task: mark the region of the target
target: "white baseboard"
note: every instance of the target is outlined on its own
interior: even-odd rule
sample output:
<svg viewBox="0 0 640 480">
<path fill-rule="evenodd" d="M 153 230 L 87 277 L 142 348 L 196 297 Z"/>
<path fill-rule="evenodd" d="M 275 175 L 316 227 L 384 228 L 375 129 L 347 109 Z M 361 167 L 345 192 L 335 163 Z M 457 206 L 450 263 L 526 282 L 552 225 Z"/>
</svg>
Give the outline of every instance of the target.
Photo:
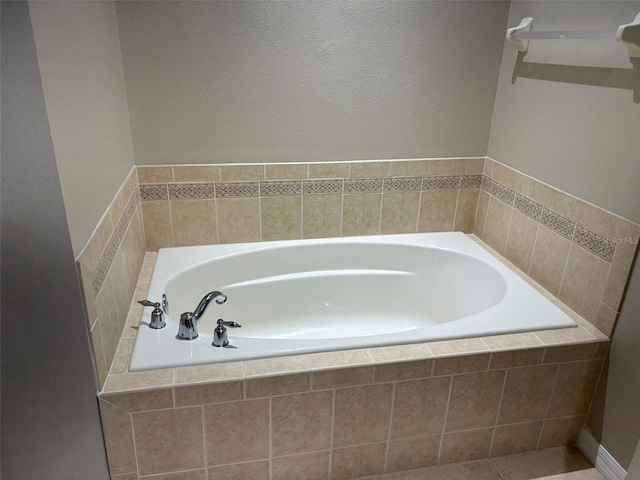
<svg viewBox="0 0 640 480">
<path fill-rule="evenodd" d="M 577 446 L 589 461 L 594 464 L 599 473 L 607 480 L 625 480 L 627 473 L 606 449 L 583 427 L 578 436 Z"/>
</svg>

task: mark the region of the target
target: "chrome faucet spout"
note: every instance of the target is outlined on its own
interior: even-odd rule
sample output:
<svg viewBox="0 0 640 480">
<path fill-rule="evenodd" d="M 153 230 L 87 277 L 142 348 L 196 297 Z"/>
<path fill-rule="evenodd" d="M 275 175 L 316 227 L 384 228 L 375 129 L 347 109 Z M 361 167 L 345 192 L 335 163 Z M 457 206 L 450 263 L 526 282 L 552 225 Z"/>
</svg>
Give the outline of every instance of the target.
<svg viewBox="0 0 640 480">
<path fill-rule="evenodd" d="M 177 336 L 178 339 L 189 340 L 193 340 L 199 336 L 197 326 L 201 317 L 209 304 L 213 299 L 218 305 L 225 303 L 228 297 L 219 291 L 213 291 L 204 296 L 196 308 L 194 312 L 184 312 L 180 317 L 179 329 Z"/>
<path fill-rule="evenodd" d="M 196 320 L 200 319 L 210 302 L 213 300 L 220 305 L 226 302 L 227 298 L 224 294 L 218 291 L 212 291 L 203 297 L 194 311 L 193 315 Z"/>
</svg>

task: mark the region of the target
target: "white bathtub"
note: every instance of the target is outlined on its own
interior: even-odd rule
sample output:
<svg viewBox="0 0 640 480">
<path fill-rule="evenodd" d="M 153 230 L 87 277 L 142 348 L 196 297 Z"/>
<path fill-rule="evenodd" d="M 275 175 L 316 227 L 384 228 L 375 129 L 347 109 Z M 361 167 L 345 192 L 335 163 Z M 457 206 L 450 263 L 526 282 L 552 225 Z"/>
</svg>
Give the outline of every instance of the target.
<svg viewBox="0 0 640 480">
<path fill-rule="evenodd" d="M 461 233 L 432 233 L 271 242 L 160 249 L 148 293 L 149 300 L 158 301 L 165 292 L 170 304 L 165 329 L 155 330 L 140 325 L 129 370 L 135 371 L 297 354 L 513 333 L 576 326 L 574 321 L 470 238 Z M 211 302 L 199 323 L 199 338 L 189 341 L 176 339 L 181 312 L 193 311 L 202 297 L 213 289 L 227 294 L 228 300 L 222 306 Z M 216 321 L 220 318 L 241 324 L 242 328 L 228 330 L 231 348 L 218 348 L 211 345 Z M 149 324 L 151 309 L 147 307 L 141 321 Z"/>
</svg>

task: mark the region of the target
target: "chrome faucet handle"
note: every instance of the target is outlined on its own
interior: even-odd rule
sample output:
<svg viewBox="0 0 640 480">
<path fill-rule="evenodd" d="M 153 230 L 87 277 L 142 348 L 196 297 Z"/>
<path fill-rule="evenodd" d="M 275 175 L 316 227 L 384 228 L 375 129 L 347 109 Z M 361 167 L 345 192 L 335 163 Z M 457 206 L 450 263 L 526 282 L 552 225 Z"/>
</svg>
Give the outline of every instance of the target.
<svg viewBox="0 0 640 480">
<path fill-rule="evenodd" d="M 169 314 L 169 302 L 167 298 L 166 294 L 163 293 L 162 298 L 162 305 L 161 305 L 164 312 L 164 313 Z"/>
<path fill-rule="evenodd" d="M 148 326 L 153 329 L 161 329 L 165 327 L 166 323 L 164 319 L 164 313 L 159 302 L 152 302 L 148 300 L 141 300 L 137 302 L 146 307 L 153 307 L 154 309 L 151 314 L 151 320 Z"/>
<path fill-rule="evenodd" d="M 217 326 L 214 330 L 213 337 L 212 346 L 217 347 L 228 347 L 229 345 L 228 335 L 226 327 L 235 328 L 241 328 L 241 325 L 235 322 L 231 321 L 225 321 L 222 319 L 218 319 Z"/>
<path fill-rule="evenodd" d="M 237 328 L 241 328 L 241 325 L 233 321 L 225 321 L 222 319 L 218 319 L 217 324 L 218 325 L 222 325 L 226 327 Z"/>
</svg>

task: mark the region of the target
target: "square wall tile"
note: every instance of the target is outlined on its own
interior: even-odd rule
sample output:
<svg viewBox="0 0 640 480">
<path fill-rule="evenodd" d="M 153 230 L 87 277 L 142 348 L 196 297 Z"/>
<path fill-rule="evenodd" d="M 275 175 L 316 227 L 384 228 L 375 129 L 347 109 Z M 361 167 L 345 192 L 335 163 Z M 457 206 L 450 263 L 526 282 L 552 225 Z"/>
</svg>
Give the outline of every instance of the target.
<svg viewBox="0 0 640 480">
<path fill-rule="evenodd" d="M 389 384 L 384 384 L 342 389 L 336 391 L 333 433 L 333 443 L 334 447 L 371 443 L 379 441 L 386 441 L 388 437 L 393 386 Z"/>
<path fill-rule="evenodd" d="M 569 256 L 564 277 L 558 298 L 577 313 L 590 322 L 595 323 L 611 265 L 604 260 L 576 245 L 572 245 Z"/>
<path fill-rule="evenodd" d="M 500 254 L 504 254 L 509 227 L 513 208 L 501 201 L 490 196 L 487 211 L 487 216 L 482 239 Z"/>
<path fill-rule="evenodd" d="M 501 426 L 496 428 L 491 451 L 491 456 L 496 457 L 531 451 L 537 448 L 538 443 L 543 426 L 543 421 L 532 422 L 519 424 Z"/>
<path fill-rule="evenodd" d="M 146 247 L 148 251 L 156 251 L 160 248 L 172 246 L 171 222 L 169 204 L 169 200 L 160 200 L 156 201 L 150 201 L 142 202 L 142 207 Z"/>
<path fill-rule="evenodd" d="M 269 480 L 269 461 L 258 461 L 254 462 L 226 465 L 217 467 L 209 468 L 208 473 L 210 479 L 219 480 L 236 480 L 240 479 L 263 480 Z"/>
<path fill-rule="evenodd" d="M 261 211 L 262 241 L 298 239 L 301 238 L 301 233 L 302 201 L 301 196 L 278 196 L 261 198 Z"/>
<path fill-rule="evenodd" d="M 474 189 L 467 190 L 460 190 L 458 194 L 457 205 L 455 216 L 454 231 L 461 231 L 468 234 L 473 233 L 475 218 L 480 190 Z"/>
<path fill-rule="evenodd" d="M 291 395 L 272 398 L 272 455 L 277 456 L 315 451 L 328 449 L 331 444 L 331 417 L 333 398 L 333 392 L 328 391 Z"/>
<path fill-rule="evenodd" d="M 391 438 L 395 439 L 421 435 L 437 434 L 443 432 L 445 416 L 451 381 L 451 377 L 440 377 L 438 378 L 401 382 L 397 383 L 396 387 L 391 432 Z"/>
<path fill-rule="evenodd" d="M 587 361 L 566 363 L 561 364 L 558 374 L 558 378 L 549 410 L 549 417 L 562 417 L 587 414 L 595 388 L 599 378 L 603 361 L 600 359 Z"/>
<path fill-rule="evenodd" d="M 374 444 L 351 447 L 334 449 L 332 453 L 331 480 L 344 480 L 356 478 L 364 476 L 382 474 L 384 470 L 386 447 L 385 443 Z"/>
<path fill-rule="evenodd" d="M 277 457 L 272 459 L 272 480 L 327 480 L 329 476 L 330 460 L 329 450 L 323 452 L 319 452 L 307 454 L 282 457 Z"/>
<path fill-rule="evenodd" d="M 504 253 L 504 256 L 523 272 L 527 273 L 529 269 L 539 226 L 538 222 L 523 214 L 518 211 L 514 210 L 512 215 Z"/>
<path fill-rule="evenodd" d="M 258 198 L 226 198 L 224 199 L 217 199 L 218 235 L 219 243 L 236 243 L 260 241 L 260 207 Z"/>
<path fill-rule="evenodd" d="M 215 200 L 212 199 L 208 200 L 171 200 L 170 205 L 173 239 L 173 246 L 209 245 L 217 243 L 216 212 Z"/>
<path fill-rule="evenodd" d="M 269 457 L 269 434 L 270 416 L 268 399 L 262 399 L 209 405 L 203 406 L 207 453 L 207 461 L 209 466 L 226 464 L 264 459 Z"/>
<path fill-rule="evenodd" d="M 493 428 L 488 428 L 484 429 L 451 433 L 443 435 L 439 464 L 444 464 L 488 458 L 490 450 Z"/>
<path fill-rule="evenodd" d="M 450 397 L 445 431 L 454 431 L 493 426 L 497 416 L 505 378 L 505 371 L 489 371 L 456 376 L 454 377 Z"/>
<path fill-rule="evenodd" d="M 448 189 L 444 190 L 439 190 L 423 191 L 421 198 L 418 225 L 418 232 L 444 232 L 453 230 L 458 191 L 457 189 Z"/>
<path fill-rule="evenodd" d="M 303 238 L 316 238 L 339 237 L 341 230 L 342 206 L 342 194 L 321 194 L 317 195 L 303 195 L 303 221 L 302 232 Z"/>
<path fill-rule="evenodd" d="M 193 469 L 204 467 L 204 455 L 202 413 L 201 407 L 191 407 L 138 413 L 132 414 L 132 419 L 135 442 L 138 470 L 141 475 Z M 176 448 L 181 445 L 189 448 Z"/>
<path fill-rule="evenodd" d="M 538 283 L 552 294 L 557 296 L 559 292 L 565 267 L 571 246 L 571 242 L 554 232 L 544 226 L 540 225 L 533 253 L 529 275 Z"/>
<path fill-rule="evenodd" d="M 577 441 L 578 435 L 581 429 L 585 424 L 587 417 L 585 414 L 580 416 L 576 416 L 552 419 L 548 419 L 545 421 L 540 440 L 539 449 L 566 446 L 570 447 L 575 445 Z"/>
<path fill-rule="evenodd" d="M 103 400 L 99 399 L 100 412 L 103 428 L 103 433 L 109 466 L 109 471 L 112 476 L 132 472 L 136 472 L 136 463 L 130 415 Z"/>
<path fill-rule="evenodd" d="M 480 191 L 476 213 L 473 232 L 476 235 L 483 240 L 486 220 L 489 198 L 490 197 L 486 192 Z"/>
<path fill-rule="evenodd" d="M 540 420 L 545 418 L 549 407 L 558 369 L 558 365 L 542 365 L 529 367 L 513 368 L 508 370 L 498 421 L 499 424 L 506 424 Z"/>
<path fill-rule="evenodd" d="M 383 194 L 382 214 L 381 217 L 380 234 L 414 233 L 417 227 L 420 192 L 392 192 L 388 191 Z"/>
<path fill-rule="evenodd" d="M 361 194 L 345 194 L 343 201 L 342 236 L 365 235 L 369 235 L 378 234 L 379 230 L 382 194 L 374 193 L 365 193 Z"/>
<path fill-rule="evenodd" d="M 391 441 L 388 448 L 386 472 L 392 472 L 404 470 L 417 469 L 431 466 L 436 464 L 438 460 L 438 454 L 440 445 L 441 435 L 430 436 Z"/>
</svg>

